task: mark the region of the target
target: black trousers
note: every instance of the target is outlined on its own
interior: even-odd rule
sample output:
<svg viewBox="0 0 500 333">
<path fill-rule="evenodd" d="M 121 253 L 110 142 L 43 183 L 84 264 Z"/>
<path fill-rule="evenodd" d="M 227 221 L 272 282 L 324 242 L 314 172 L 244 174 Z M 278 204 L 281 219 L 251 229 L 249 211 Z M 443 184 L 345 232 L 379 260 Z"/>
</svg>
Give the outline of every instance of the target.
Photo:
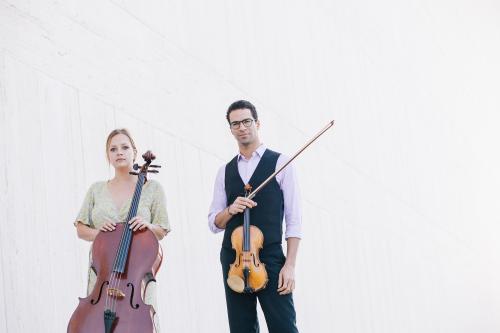
<svg viewBox="0 0 500 333">
<path fill-rule="evenodd" d="M 259 327 L 256 304 L 258 299 L 265 317 L 269 333 L 298 333 L 296 325 L 296 315 L 294 307 L 292 294 L 283 295 L 279 295 L 277 291 L 279 273 L 285 262 L 285 257 L 281 245 L 279 244 L 270 246 L 261 251 L 260 256 L 261 261 L 265 264 L 269 280 L 266 288 L 256 293 L 248 294 L 243 294 L 237 293 L 230 289 L 226 282 L 230 264 L 234 263 L 235 257 L 235 251 L 231 249 L 221 248 L 220 258 L 222 267 L 228 317 L 230 329 L 230 333 L 259 333 Z"/>
</svg>

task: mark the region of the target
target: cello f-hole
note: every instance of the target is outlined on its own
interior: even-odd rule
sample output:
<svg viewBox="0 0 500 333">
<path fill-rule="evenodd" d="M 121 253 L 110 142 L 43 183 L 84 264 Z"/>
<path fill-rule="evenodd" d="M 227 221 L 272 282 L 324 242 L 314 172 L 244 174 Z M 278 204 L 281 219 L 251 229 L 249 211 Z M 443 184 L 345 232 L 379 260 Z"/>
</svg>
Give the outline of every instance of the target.
<svg viewBox="0 0 500 333">
<path fill-rule="evenodd" d="M 139 304 L 135 304 L 135 307 L 133 304 L 134 291 L 135 291 L 134 285 L 132 283 L 128 283 L 127 286 L 127 287 L 131 287 L 132 291 L 131 290 L 130 301 L 130 305 L 133 309 L 137 309 L 139 308 Z"/>
<path fill-rule="evenodd" d="M 100 300 L 102 293 L 102 292 L 104 285 L 109 285 L 109 281 L 104 281 L 101 285 L 97 301 L 96 302 L 93 298 L 90 303 L 93 305 L 96 305 Z"/>
</svg>

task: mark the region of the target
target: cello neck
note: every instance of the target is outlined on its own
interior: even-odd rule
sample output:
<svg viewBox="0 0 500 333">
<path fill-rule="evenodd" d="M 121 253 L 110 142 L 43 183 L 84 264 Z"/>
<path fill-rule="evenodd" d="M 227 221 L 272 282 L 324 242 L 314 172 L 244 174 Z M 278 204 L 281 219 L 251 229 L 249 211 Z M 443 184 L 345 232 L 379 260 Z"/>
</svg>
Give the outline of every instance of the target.
<svg viewBox="0 0 500 333">
<path fill-rule="evenodd" d="M 136 216 L 138 208 L 139 201 L 141 196 L 143 186 L 145 182 L 145 175 L 141 172 L 138 176 L 138 180 L 136 186 L 132 200 L 132 201 L 128 215 L 126 220 L 127 224 L 132 218 Z"/>
</svg>

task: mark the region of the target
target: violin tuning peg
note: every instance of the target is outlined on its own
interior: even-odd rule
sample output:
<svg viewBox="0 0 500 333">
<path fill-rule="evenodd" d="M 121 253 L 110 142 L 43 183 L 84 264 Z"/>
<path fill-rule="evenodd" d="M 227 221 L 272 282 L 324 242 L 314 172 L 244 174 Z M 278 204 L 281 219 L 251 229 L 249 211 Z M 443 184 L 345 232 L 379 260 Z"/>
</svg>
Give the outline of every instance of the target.
<svg viewBox="0 0 500 333">
<path fill-rule="evenodd" d="M 148 173 L 159 173 L 159 171 L 157 170 L 148 170 Z"/>
<path fill-rule="evenodd" d="M 161 165 L 149 165 L 149 167 L 154 168 L 161 168 Z"/>
<path fill-rule="evenodd" d="M 129 174 L 134 175 L 139 175 L 139 173 L 135 172 L 129 172 Z"/>
<path fill-rule="evenodd" d="M 139 170 L 140 168 L 140 167 L 136 162 L 133 166 L 134 171 L 135 170 Z"/>
</svg>

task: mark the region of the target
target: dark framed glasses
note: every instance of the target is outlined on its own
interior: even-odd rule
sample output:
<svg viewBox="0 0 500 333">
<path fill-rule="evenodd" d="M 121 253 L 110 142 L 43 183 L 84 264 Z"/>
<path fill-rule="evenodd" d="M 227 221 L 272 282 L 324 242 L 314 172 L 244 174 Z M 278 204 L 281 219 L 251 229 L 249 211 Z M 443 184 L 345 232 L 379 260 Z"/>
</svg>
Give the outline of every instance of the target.
<svg viewBox="0 0 500 333">
<path fill-rule="evenodd" d="M 230 128 L 234 130 L 239 129 L 242 123 L 245 128 L 246 128 L 250 127 L 254 121 L 254 119 L 248 118 L 240 121 L 234 121 L 230 123 Z"/>
</svg>

